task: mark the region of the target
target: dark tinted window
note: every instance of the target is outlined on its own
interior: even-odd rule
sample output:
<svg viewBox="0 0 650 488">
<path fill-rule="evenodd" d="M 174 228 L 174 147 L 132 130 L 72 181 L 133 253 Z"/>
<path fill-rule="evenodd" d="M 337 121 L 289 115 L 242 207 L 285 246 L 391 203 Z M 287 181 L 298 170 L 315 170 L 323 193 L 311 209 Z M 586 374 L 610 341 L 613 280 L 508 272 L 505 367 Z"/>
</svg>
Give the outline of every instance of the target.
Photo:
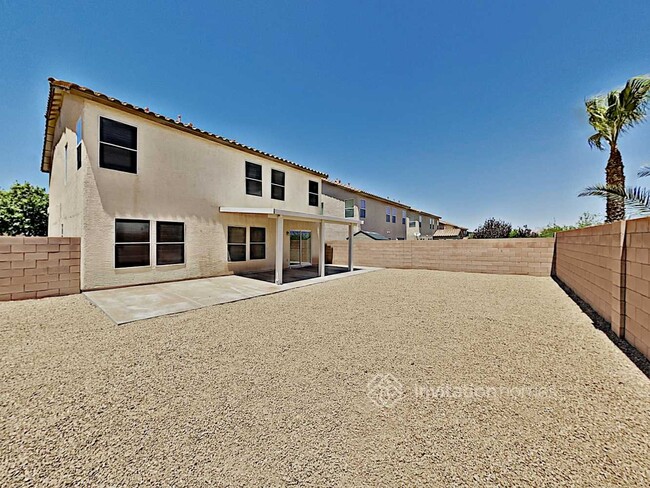
<svg viewBox="0 0 650 488">
<path fill-rule="evenodd" d="M 184 263 L 184 244 L 158 244 L 156 249 L 157 253 L 156 261 L 158 266 L 159 265 L 180 264 Z"/>
<path fill-rule="evenodd" d="M 137 220 L 117 219 L 115 223 L 115 242 L 117 243 L 150 242 L 150 225 L 149 221 L 141 220 Z"/>
<path fill-rule="evenodd" d="M 116 244 L 115 249 L 115 267 L 117 268 L 141 266 L 150 266 L 150 244 Z"/>
<path fill-rule="evenodd" d="M 101 117 L 100 120 L 100 142 L 103 142 L 130 149 L 135 150 L 137 149 L 137 128 L 126 124 Z"/>
<path fill-rule="evenodd" d="M 100 167 L 132 173 L 137 173 L 137 128 L 129 125 L 101 117 L 100 120 Z M 78 156 L 78 165 L 80 165 L 80 159 Z"/>
<path fill-rule="evenodd" d="M 104 168 L 133 173 L 137 173 L 137 154 L 136 152 L 104 144 L 100 144 L 100 166 Z"/>
<path fill-rule="evenodd" d="M 115 267 L 118 268 L 150 265 L 150 229 L 148 221 L 136 220 L 117 219 L 115 223 Z"/>
<path fill-rule="evenodd" d="M 265 259 L 266 241 L 266 228 L 252 227 L 250 229 L 250 260 L 259 259 Z"/>
<path fill-rule="evenodd" d="M 309 205 L 312 206 L 318 206 L 319 202 L 318 187 L 318 182 L 309 180 Z"/>
<path fill-rule="evenodd" d="M 184 224 L 181 222 L 156 222 L 156 238 L 157 242 L 156 251 L 156 261 L 157 265 L 181 264 L 184 263 Z"/>
<path fill-rule="evenodd" d="M 156 237 L 157 235 L 157 242 L 162 243 L 180 242 L 184 242 L 184 224 L 181 222 L 157 222 Z"/>
<path fill-rule="evenodd" d="M 258 196 L 262 196 L 262 166 L 254 163 L 246 162 L 246 193 L 250 195 Z"/>
<path fill-rule="evenodd" d="M 228 261 L 246 261 L 246 227 L 228 227 Z"/>
<path fill-rule="evenodd" d="M 285 173 L 281 171 L 277 170 L 272 170 L 271 183 L 271 198 L 278 200 L 285 200 Z"/>
</svg>

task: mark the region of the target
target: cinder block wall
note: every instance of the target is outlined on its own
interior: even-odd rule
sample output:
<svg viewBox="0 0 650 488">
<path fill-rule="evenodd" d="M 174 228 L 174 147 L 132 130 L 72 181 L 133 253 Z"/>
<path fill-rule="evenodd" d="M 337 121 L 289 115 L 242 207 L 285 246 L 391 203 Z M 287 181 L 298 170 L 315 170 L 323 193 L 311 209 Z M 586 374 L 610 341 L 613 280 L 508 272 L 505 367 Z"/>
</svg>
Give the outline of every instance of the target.
<svg viewBox="0 0 650 488">
<path fill-rule="evenodd" d="M 72 237 L 0 237 L 0 301 L 27 299 L 74 294 L 80 292 L 80 238 Z"/>
<path fill-rule="evenodd" d="M 605 319 L 611 323 L 612 329 L 618 336 L 624 338 L 646 357 L 650 358 L 650 218 L 637 219 L 558 233 L 556 239 L 555 275 L 593 308 Z"/>
<path fill-rule="evenodd" d="M 503 274 L 512 274 L 542 276 L 550 276 L 554 243 L 553 239 L 535 238 L 520 239 L 485 239 L 401 241 L 380 241 L 354 240 L 354 262 L 358 265 L 390 268 L 417 269 Z M 332 263 L 337 264 L 347 264 L 347 241 L 333 241 L 328 243 L 333 249 Z"/>
</svg>

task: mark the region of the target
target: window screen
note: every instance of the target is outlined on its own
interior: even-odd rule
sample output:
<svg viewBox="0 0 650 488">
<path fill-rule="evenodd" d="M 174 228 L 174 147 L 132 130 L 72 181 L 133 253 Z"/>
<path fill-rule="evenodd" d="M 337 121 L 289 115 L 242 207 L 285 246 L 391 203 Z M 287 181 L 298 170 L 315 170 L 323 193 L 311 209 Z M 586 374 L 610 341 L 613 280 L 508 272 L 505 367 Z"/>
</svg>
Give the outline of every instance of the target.
<svg viewBox="0 0 650 488">
<path fill-rule="evenodd" d="M 228 261 L 234 262 L 237 261 L 246 261 L 246 227 L 228 227 Z"/>
<path fill-rule="evenodd" d="M 310 207 L 311 206 L 318 206 L 319 202 L 319 189 L 318 182 L 314 181 L 309 181 L 309 198 L 308 198 Z"/>
<path fill-rule="evenodd" d="M 272 170 L 271 181 L 271 198 L 278 200 L 285 200 L 285 173 L 281 171 L 277 170 Z"/>
<path fill-rule="evenodd" d="M 266 228 L 258 227 L 250 227 L 250 260 L 259 259 L 265 259 L 266 241 Z"/>
</svg>

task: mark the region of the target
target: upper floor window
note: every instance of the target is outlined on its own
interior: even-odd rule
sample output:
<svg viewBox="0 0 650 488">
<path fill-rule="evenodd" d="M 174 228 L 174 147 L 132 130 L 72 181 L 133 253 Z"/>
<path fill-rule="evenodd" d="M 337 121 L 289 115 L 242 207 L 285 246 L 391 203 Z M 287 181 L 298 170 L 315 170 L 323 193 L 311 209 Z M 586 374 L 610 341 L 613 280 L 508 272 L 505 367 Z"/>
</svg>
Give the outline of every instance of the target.
<svg viewBox="0 0 650 488">
<path fill-rule="evenodd" d="M 100 167 L 110 169 L 137 174 L 137 128 L 126 124 L 102 117 L 100 117 L 100 146 L 99 163 Z"/>
<path fill-rule="evenodd" d="M 142 266 L 150 266 L 150 222 L 146 220 L 138 220 L 116 219 L 115 224 L 115 267 L 118 268 Z"/>
<path fill-rule="evenodd" d="M 391 215 L 390 207 L 386 207 L 386 222 L 389 223 L 390 223 Z"/>
<path fill-rule="evenodd" d="M 362 199 L 360 201 L 360 218 L 366 218 L 366 200 Z"/>
<path fill-rule="evenodd" d="M 402 224 L 406 224 L 406 214 L 407 214 L 405 210 L 402 210 Z"/>
<path fill-rule="evenodd" d="M 311 181 L 310 179 L 309 184 L 309 205 L 312 206 L 318 206 L 319 204 L 319 191 L 318 182 L 316 181 Z"/>
<path fill-rule="evenodd" d="M 81 168 L 82 162 L 81 158 L 82 154 L 81 152 L 82 134 L 82 120 L 83 119 L 79 118 L 76 125 L 76 138 L 77 142 L 76 147 L 77 170 Z"/>
<path fill-rule="evenodd" d="M 345 218 L 353 218 L 354 216 L 354 199 L 349 199 L 345 200 Z"/>
<path fill-rule="evenodd" d="M 251 195 L 258 196 L 262 197 L 262 167 L 261 165 L 249 162 L 246 162 L 246 194 Z"/>
<path fill-rule="evenodd" d="M 431 218 L 430 217 L 429 222 L 430 229 L 433 229 L 434 225 L 433 227 L 433 219 Z"/>
<path fill-rule="evenodd" d="M 397 212 L 395 208 L 393 208 L 392 211 L 392 223 L 396 223 L 396 216 Z"/>
<path fill-rule="evenodd" d="M 158 221 L 156 224 L 156 264 L 159 265 L 180 264 L 184 263 L 184 222 L 166 222 Z"/>
<path fill-rule="evenodd" d="M 278 200 L 285 200 L 285 173 L 278 170 L 272 169 L 271 180 L 271 198 Z"/>
</svg>

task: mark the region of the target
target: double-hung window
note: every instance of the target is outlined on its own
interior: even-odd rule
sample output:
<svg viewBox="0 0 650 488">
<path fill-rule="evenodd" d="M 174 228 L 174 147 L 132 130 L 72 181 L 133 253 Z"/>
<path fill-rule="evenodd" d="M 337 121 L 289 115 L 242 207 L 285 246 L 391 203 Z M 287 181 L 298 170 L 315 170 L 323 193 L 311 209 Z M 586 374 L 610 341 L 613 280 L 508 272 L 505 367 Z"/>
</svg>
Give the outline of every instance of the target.
<svg viewBox="0 0 650 488">
<path fill-rule="evenodd" d="M 309 206 L 319 206 L 319 186 L 317 181 L 311 181 L 310 179 L 308 190 L 308 200 Z"/>
<path fill-rule="evenodd" d="M 429 220 L 429 224 L 431 231 L 433 228 L 433 220 L 431 217 Z"/>
<path fill-rule="evenodd" d="M 262 196 L 262 167 L 261 165 L 249 162 L 246 162 L 246 194 L 256 196 Z"/>
<path fill-rule="evenodd" d="M 137 128 L 126 124 L 102 117 L 100 117 L 100 146 L 99 163 L 100 167 L 120 171 L 137 174 Z"/>
<path fill-rule="evenodd" d="M 246 261 L 246 227 L 232 227 L 228 226 L 228 240 L 227 244 L 228 248 L 228 261 L 234 262 L 239 261 Z"/>
<path fill-rule="evenodd" d="M 391 218 L 391 214 L 390 207 L 386 207 L 386 215 L 385 219 L 387 223 L 390 223 Z"/>
<path fill-rule="evenodd" d="M 392 210 L 392 223 L 396 223 L 396 215 L 397 211 L 394 207 Z"/>
<path fill-rule="evenodd" d="M 120 268 L 142 266 L 150 266 L 150 222 L 146 220 L 115 219 L 115 267 Z"/>
<path fill-rule="evenodd" d="M 360 218 L 366 218 L 366 200 L 362 199 L 360 201 Z"/>
<path fill-rule="evenodd" d="M 162 222 L 160 221 L 156 223 L 156 264 L 161 265 L 180 264 L 184 263 L 184 223 L 180 222 Z"/>
<path fill-rule="evenodd" d="M 265 259 L 266 243 L 266 228 L 260 227 L 250 227 L 250 237 L 249 254 L 251 260 Z"/>
<path fill-rule="evenodd" d="M 406 216 L 407 214 L 405 210 L 402 210 L 402 224 L 406 224 Z"/>
<path fill-rule="evenodd" d="M 272 169 L 271 178 L 271 198 L 278 200 L 285 200 L 285 173 L 278 170 Z"/>
<path fill-rule="evenodd" d="M 76 125 L 76 142 L 77 140 L 76 148 L 77 170 L 81 169 L 82 161 L 82 148 L 81 150 L 82 142 L 82 120 L 83 119 L 79 118 Z"/>
<path fill-rule="evenodd" d="M 354 199 L 346 199 L 345 202 L 345 212 L 344 214 L 345 218 L 353 218 L 354 216 Z"/>
</svg>

